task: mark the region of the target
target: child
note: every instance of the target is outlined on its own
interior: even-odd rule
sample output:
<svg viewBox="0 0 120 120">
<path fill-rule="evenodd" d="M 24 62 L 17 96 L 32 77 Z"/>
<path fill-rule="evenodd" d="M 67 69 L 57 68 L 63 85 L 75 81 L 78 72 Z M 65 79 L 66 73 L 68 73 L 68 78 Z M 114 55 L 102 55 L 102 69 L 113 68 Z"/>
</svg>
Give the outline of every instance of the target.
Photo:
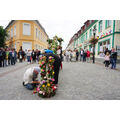
<svg viewBox="0 0 120 120">
<path fill-rule="evenodd" d="M 108 51 L 105 56 L 105 67 L 109 67 L 110 61 L 110 55 Z"/>
</svg>

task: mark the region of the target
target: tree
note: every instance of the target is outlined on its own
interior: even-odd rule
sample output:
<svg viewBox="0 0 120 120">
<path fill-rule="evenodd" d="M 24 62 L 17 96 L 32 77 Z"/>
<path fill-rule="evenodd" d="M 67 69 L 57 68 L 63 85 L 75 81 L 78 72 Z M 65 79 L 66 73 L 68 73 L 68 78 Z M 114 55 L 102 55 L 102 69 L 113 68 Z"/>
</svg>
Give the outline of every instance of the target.
<svg viewBox="0 0 120 120">
<path fill-rule="evenodd" d="M 6 29 L 4 29 L 1 25 L 0 28 L 0 47 L 5 47 L 5 44 L 6 38 L 8 35 Z"/>
</svg>

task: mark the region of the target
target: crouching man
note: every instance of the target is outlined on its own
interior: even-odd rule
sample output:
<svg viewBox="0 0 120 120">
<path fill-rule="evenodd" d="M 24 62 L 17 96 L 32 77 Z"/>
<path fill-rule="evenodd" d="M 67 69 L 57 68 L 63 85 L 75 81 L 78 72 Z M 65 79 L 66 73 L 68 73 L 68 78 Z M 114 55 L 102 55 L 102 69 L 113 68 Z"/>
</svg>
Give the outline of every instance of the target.
<svg viewBox="0 0 120 120">
<path fill-rule="evenodd" d="M 31 67 L 33 68 L 28 68 L 25 73 L 24 75 L 23 86 L 25 86 L 27 89 L 32 90 L 36 87 L 36 85 L 40 84 L 39 83 L 38 79 L 40 74 L 39 75 L 40 71 L 40 67 Z"/>
</svg>

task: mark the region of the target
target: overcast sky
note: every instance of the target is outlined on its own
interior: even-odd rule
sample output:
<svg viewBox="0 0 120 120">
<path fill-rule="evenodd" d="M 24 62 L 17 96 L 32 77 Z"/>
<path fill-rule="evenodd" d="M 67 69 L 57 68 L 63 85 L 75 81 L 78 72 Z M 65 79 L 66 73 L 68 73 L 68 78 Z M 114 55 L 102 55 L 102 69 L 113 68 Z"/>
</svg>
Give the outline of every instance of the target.
<svg viewBox="0 0 120 120">
<path fill-rule="evenodd" d="M 55 35 L 58 35 L 58 37 L 62 37 L 64 39 L 63 48 L 65 49 L 71 37 L 79 30 L 86 20 L 105 19 L 115 19 L 117 15 L 118 16 L 117 19 L 119 19 L 120 18 L 118 13 L 116 12 L 115 12 L 118 7 L 119 9 L 119 4 L 115 4 L 117 5 L 113 8 L 115 9 L 110 9 L 113 5 L 112 6 L 112 1 L 111 3 L 108 1 L 103 0 L 99 1 L 99 5 L 96 3 L 96 0 L 83 0 L 85 1 L 77 0 L 34 0 L 36 2 L 33 2 L 33 0 L 23 0 L 18 1 L 14 0 L 8 0 L 10 1 L 3 0 L 1 4 L 0 11 L 4 11 L 4 13 L 0 14 L 0 25 L 5 26 L 7 25 L 10 20 L 21 20 L 19 19 L 26 20 L 39 20 L 39 21 L 45 29 L 50 38 L 51 38 Z M 108 2 L 109 2 L 109 8 L 106 8 L 106 4 L 108 4 Z M 101 6 L 100 9 L 98 9 L 98 7 Z M 13 3 L 15 4 L 10 4 Z M 7 5 L 6 3 L 7 1 Z"/>
<path fill-rule="evenodd" d="M 56 35 L 63 38 L 64 39 L 63 48 L 64 48 L 64 50 L 67 45 L 70 39 L 74 34 L 75 33 L 80 29 L 81 25 L 84 25 L 82 24 L 86 21 L 82 20 L 81 21 L 77 20 L 73 21 L 68 20 L 64 19 L 66 20 L 39 20 L 39 21 L 45 29 L 50 38 L 51 38 L 55 35 Z M 10 20 L 0 20 L 0 25 L 6 27 Z"/>
</svg>

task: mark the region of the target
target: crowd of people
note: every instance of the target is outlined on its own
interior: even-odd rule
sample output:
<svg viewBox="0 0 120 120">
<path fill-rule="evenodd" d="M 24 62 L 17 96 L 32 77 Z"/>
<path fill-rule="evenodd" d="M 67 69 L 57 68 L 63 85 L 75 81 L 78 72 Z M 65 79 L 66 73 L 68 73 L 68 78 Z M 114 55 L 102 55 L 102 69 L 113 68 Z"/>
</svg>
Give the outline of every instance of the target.
<svg viewBox="0 0 120 120">
<path fill-rule="evenodd" d="M 0 67 L 4 67 L 12 65 L 15 65 L 17 61 L 17 53 L 15 49 L 5 48 L 0 48 Z"/>
<path fill-rule="evenodd" d="M 17 52 L 15 49 L 11 48 L 13 49 L 9 48 L 0 48 L 0 67 L 6 67 L 11 65 L 15 65 L 17 61 L 18 62 L 22 62 L 27 60 L 28 63 L 37 62 L 39 61 L 39 56 L 40 58 L 41 53 L 38 49 L 34 50 L 34 48 L 31 52 L 31 50 L 27 50 L 23 51 L 21 47 L 20 50 Z"/>
<path fill-rule="evenodd" d="M 76 49 L 75 50 L 71 51 L 73 50 L 67 50 L 64 55 L 67 62 L 70 61 L 78 61 L 80 57 L 80 61 L 87 62 L 85 61 L 90 62 L 90 51 L 88 49 L 86 50 L 81 49 L 80 52 Z"/>
<path fill-rule="evenodd" d="M 14 48 L 10 48 L 8 47 L 6 48 L 0 48 L 0 67 L 5 67 L 9 66 L 14 65 L 17 63 L 15 62 L 19 62 L 21 63 L 25 61 L 29 62 L 27 63 L 29 64 L 37 62 L 39 62 L 39 59 L 41 55 L 42 57 L 41 51 L 37 49 L 36 50 L 32 49 L 34 50 L 26 50 L 24 51 L 21 46 L 20 50 L 17 52 Z M 57 54 L 60 58 L 61 60 L 63 59 L 62 54 L 62 48 L 58 48 L 57 53 Z M 61 67 L 62 69 L 62 64 Z"/>
<path fill-rule="evenodd" d="M 64 53 L 65 59 L 67 62 L 78 61 L 79 60 L 83 62 L 91 62 L 93 56 L 91 52 L 87 49 L 86 50 L 82 49 L 79 51 L 76 49 L 74 50 L 68 50 Z M 117 54 L 117 53 L 113 47 L 112 50 L 108 50 L 108 48 L 106 48 L 105 52 L 101 54 L 105 54 L 102 56 L 104 57 L 104 61 L 105 67 L 109 67 L 110 63 L 111 65 L 111 69 L 116 69 Z"/>
</svg>

